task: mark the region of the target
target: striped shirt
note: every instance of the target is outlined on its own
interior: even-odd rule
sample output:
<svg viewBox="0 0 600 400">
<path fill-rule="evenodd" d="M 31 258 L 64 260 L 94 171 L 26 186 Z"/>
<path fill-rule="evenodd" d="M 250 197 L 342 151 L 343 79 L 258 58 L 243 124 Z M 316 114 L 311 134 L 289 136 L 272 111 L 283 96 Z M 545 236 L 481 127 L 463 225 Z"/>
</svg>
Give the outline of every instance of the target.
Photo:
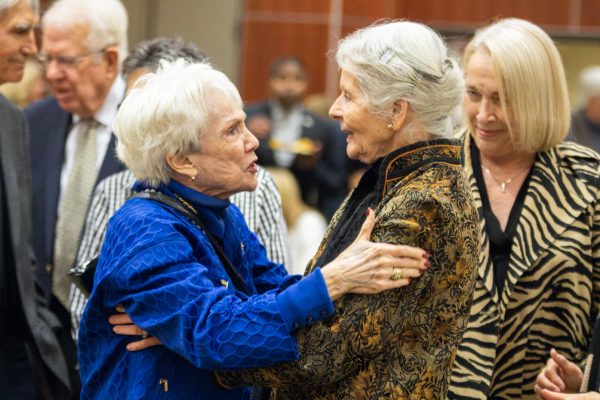
<svg viewBox="0 0 600 400">
<path fill-rule="evenodd" d="M 232 196 L 231 200 L 241 211 L 250 230 L 256 233 L 259 240 L 265 247 L 267 255 L 273 261 L 284 264 L 291 271 L 289 263 L 291 259 L 287 237 L 287 229 L 281 209 L 281 198 L 273 179 L 266 170 L 259 168 L 257 175 L 258 183 L 257 189 L 252 192 L 241 192 Z M 128 169 L 110 176 L 99 183 L 95 191 L 87 216 L 84 230 L 75 265 L 80 265 L 98 256 L 102 245 L 109 219 L 125 202 L 133 192 L 132 187 L 136 179 L 134 175 Z M 72 283 L 70 293 L 70 308 L 74 338 L 77 340 L 79 324 L 87 299 L 85 295 Z"/>
</svg>

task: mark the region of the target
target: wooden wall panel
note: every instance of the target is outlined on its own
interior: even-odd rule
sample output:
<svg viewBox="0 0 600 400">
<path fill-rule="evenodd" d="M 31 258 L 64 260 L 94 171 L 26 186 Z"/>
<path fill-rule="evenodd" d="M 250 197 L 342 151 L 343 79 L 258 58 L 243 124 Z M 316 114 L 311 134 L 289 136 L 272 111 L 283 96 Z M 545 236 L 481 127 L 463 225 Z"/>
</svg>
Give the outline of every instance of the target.
<svg viewBox="0 0 600 400">
<path fill-rule="evenodd" d="M 382 18 L 403 18 L 426 23 L 451 37 L 460 37 L 487 23 L 502 17 L 515 17 L 527 19 L 540 25 L 552 35 L 560 37 L 575 37 L 600 38 L 600 0 L 300 0 L 245 0 L 245 12 L 242 23 L 241 91 L 245 100 L 256 100 L 267 96 L 266 76 L 269 63 L 278 55 L 291 54 L 298 56 L 306 62 L 310 75 L 309 92 L 334 92 L 337 78 L 325 55 L 329 47 L 333 47 L 337 40 L 358 28 L 366 26 Z M 332 10 L 340 9 L 340 14 L 331 15 Z"/>
<path fill-rule="evenodd" d="M 581 8 L 580 12 L 581 16 L 581 24 L 586 30 L 591 28 L 597 32 L 599 28 L 600 24 L 600 2 L 597 0 L 581 0 Z"/>
<path fill-rule="evenodd" d="M 445 25 L 461 25 L 466 26 L 474 24 L 478 25 L 500 17 L 509 17 L 513 16 L 530 20 L 538 24 L 547 25 L 566 25 L 570 23 L 571 7 L 572 0 L 544 0 L 542 7 L 540 0 L 521 0 L 515 1 L 481 0 L 476 1 L 470 0 L 430 0 L 426 1 L 414 0 L 397 0 L 395 8 L 396 12 L 395 17 Z"/>
<path fill-rule="evenodd" d="M 308 93 L 321 92 L 325 86 L 325 71 L 327 44 L 327 24 L 292 24 L 271 22 L 273 23 L 247 23 L 244 42 L 249 44 L 243 47 L 243 59 L 240 90 L 245 101 L 254 101 L 268 97 L 268 70 L 272 61 L 281 56 L 290 55 L 298 57 L 306 64 L 309 77 Z"/>
<path fill-rule="evenodd" d="M 372 0 L 367 2 L 359 1 L 345 1 L 343 5 L 343 13 L 344 17 L 361 17 L 371 19 L 389 18 L 394 12 L 395 0 Z"/>
<path fill-rule="evenodd" d="M 271 12 L 276 13 L 276 12 L 309 13 L 329 13 L 329 1 L 319 0 L 252 0 L 250 1 L 246 1 L 247 11 Z"/>
</svg>

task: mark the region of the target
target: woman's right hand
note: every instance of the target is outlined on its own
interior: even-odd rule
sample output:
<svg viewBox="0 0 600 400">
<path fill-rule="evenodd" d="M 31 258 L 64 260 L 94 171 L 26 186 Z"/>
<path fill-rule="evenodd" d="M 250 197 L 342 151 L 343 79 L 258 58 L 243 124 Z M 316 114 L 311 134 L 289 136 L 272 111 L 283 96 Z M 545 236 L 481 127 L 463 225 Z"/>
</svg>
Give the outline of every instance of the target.
<svg viewBox="0 0 600 400">
<path fill-rule="evenodd" d="M 574 363 L 568 360 L 553 348 L 550 353 L 551 357 L 548 360 L 546 365 L 537 376 L 535 387 L 535 391 L 540 398 L 545 399 L 550 397 L 549 392 L 570 393 L 574 393 L 578 392 L 582 382 L 583 374 L 580 368 Z"/>
<path fill-rule="evenodd" d="M 374 212 L 369 208 L 367 217 L 355 241 L 334 260 L 323 267 L 321 271 L 326 283 L 331 299 L 334 300 L 347 293 L 372 294 L 408 285 L 414 278 L 418 278 L 429 266 L 428 255 L 423 249 L 408 246 L 383 243 L 375 243 L 370 241 L 370 236 L 375 224 Z"/>
</svg>

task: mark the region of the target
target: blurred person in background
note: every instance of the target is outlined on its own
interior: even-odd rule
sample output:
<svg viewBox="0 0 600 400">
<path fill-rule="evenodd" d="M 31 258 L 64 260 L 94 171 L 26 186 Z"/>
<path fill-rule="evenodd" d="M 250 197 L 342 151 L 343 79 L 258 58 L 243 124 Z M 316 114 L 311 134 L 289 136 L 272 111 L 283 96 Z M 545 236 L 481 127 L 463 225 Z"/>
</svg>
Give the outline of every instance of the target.
<svg viewBox="0 0 600 400">
<path fill-rule="evenodd" d="M 260 145 L 257 151 L 259 163 L 264 166 L 277 166 L 290 169 L 299 183 L 303 200 L 308 204 L 320 210 L 323 214 L 329 220 L 346 195 L 346 166 L 347 158 L 344 152 L 344 139 L 338 127 L 331 121 L 309 111 L 302 105 L 308 82 L 306 69 L 302 61 L 294 57 L 282 57 L 275 60 L 271 65 L 269 73 L 269 86 L 272 98 L 268 100 L 249 105 L 246 109 L 248 127 L 259 140 Z"/>
<path fill-rule="evenodd" d="M 4 97 L 0 95 L 0 302 L 0 397 L 7 400 L 62 399 L 78 398 L 77 392 L 71 396 L 71 382 L 62 350 L 60 338 L 65 338 L 65 332 L 61 332 L 60 323 L 49 307 L 36 281 L 35 264 L 31 240 L 32 231 L 31 218 L 31 175 L 25 119 L 19 110 Z M 35 0 L 0 0 L 0 84 L 19 81 L 23 76 L 27 59 L 37 53 L 34 31 L 38 23 L 39 2 Z"/>
<path fill-rule="evenodd" d="M 327 96 L 320 94 L 313 94 L 306 97 L 304 101 L 304 104 L 307 110 L 323 117 L 329 117 L 329 110 L 334 100 L 330 100 Z M 356 187 L 362 176 L 368 167 L 360 162 L 359 160 L 353 160 L 349 158 L 346 161 L 347 191 L 350 192 Z"/>
<path fill-rule="evenodd" d="M 283 214 L 288 230 L 288 238 L 290 246 L 291 258 L 291 263 L 285 265 L 290 273 L 297 274 L 303 274 L 310 260 L 316 252 L 322 239 L 326 229 L 327 223 L 322 214 L 317 210 L 307 205 L 302 199 L 297 181 L 294 176 L 289 170 L 282 168 L 270 167 L 268 170 L 272 176 L 281 195 L 281 201 Z"/>
<path fill-rule="evenodd" d="M 34 101 L 40 100 L 50 95 L 49 88 L 44 78 L 44 74 L 43 69 L 37 60 L 29 58 L 26 63 L 23 78 L 20 82 L 12 82 L 0 85 L 0 91 L 3 95 L 20 108 L 24 108 Z"/>
<path fill-rule="evenodd" d="M 598 152 L 600 151 L 600 66 L 592 66 L 585 69 L 581 72 L 579 80 L 580 102 L 578 110 L 572 115 L 571 128 L 571 134 L 573 139 L 579 143 L 592 148 Z"/>
<path fill-rule="evenodd" d="M 582 363 L 587 353 L 588 342 L 600 303 L 600 158 L 596 152 L 574 143 L 564 142 L 570 123 L 570 106 L 563 64 L 554 42 L 542 29 L 528 21 L 517 19 L 504 19 L 480 29 L 466 47 L 464 58 L 466 89 L 464 105 L 468 128 L 463 132 L 464 163 L 480 217 L 481 240 L 478 246 L 482 249 L 470 319 L 454 364 L 449 398 L 454 399 L 535 399 L 534 384 L 552 346 L 574 362 Z"/>
<path fill-rule="evenodd" d="M 324 94 L 316 93 L 305 96 L 303 103 L 304 107 L 310 112 L 325 118 L 330 118 L 328 113 L 330 108 L 333 103 L 334 99 L 330 98 Z"/>
</svg>

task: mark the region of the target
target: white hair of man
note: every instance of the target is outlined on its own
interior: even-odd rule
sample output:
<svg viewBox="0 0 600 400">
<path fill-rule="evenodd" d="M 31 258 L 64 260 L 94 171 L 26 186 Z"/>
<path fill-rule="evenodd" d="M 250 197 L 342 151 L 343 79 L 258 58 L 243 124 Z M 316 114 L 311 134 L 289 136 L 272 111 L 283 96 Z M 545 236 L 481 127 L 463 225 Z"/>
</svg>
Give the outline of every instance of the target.
<svg viewBox="0 0 600 400">
<path fill-rule="evenodd" d="M 170 171 L 165 157 L 178 154 L 190 154 L 201 149 L 202 135 L 210 118 L 219 113 L 214 108 L 212 98 L 219 93 L 241 108 L 242 101 L 236 86 L 221 72 L 216 70 L 207 63 L 189 63 L 182 59 L 172 62 L 162 61 L 157 73 L 148 73 L 138 80 L 119 108 L 113 127 L 118 140 L 117 155 L 138 179 L 155 187 L 169 181 Z"/>
<path fill-rule="evenodd" d="M 336 53 L 336 59 L 340 68 L 352 74 L 358 80 L 358 86 L 369 102 L 371 111 L 385 118 L 390 116 L 395 102 L 402 99 L 407 101 L 416 121 L 430 134 L 439 137 L 450 137 L 453 133 L 452 112 L 462 99 L 464 94 L 464 84 L 463 75 L 457 63 L 449 58 L 447 46 L 438 34 L 430 28 L 422 24 L 405 21 L 387 21 L 358 30 L 340 41 Z"/>
<path fill-rule="evenodd" d="M 2 18 L 5 12 L 10 8 L 18 4 L 19 3 L 24 3 L 28 5 L 36 14 L 39 13 L 39 0 L 0 0 L 0 18 Z"/>
<path fill-rule="evenodd" d="M 600 97 L 600 66 L 592 66 L 584 69 L 580 74 L 579 82 L 580 88 L 580 97 L 581 105 L 584 107 L 590 97 Z"/>
<path fill-rule="evenodd" d="M 48 26 L 59 29 L 68 29 L 74 26 L 85 24 L 90 29 L 86 44 L 89 51 L 99 51 L 110 46 L 118 46 L 119 54 L 119 65 L 128 52 L 127 38 L 128 20 L 127 12 L 120 0 L 58 0 L 52 4 L 42 18 L 42 30 Z"/>
</svg>

